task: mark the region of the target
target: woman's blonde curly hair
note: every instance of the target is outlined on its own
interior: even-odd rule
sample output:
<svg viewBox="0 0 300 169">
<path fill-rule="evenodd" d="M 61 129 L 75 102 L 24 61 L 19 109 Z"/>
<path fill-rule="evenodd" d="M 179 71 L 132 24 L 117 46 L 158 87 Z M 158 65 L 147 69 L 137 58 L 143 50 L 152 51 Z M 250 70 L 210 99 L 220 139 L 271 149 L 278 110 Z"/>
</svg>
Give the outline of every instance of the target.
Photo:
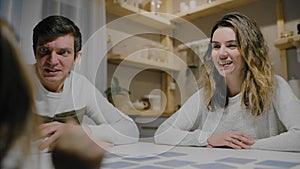
<svg viewBox="0 0 300 169">
<path fill-rule="evenodd" d="M 211 32 L 211 40 L 215 31 L 220 27 L 230 27 L 234 29 L 236 34 L 237 47 L 245 61 L 246 68 L 245 69 L 245 77 L 241 91 L 242 100 L 241 104 L 250 111 L 253 116 L 258 116 L 263 114 L 271 106 L 272 100 L 272 96 L 274 92 L 274 73 L 272 64 L 268 54 L 268 48 L 261 32 L 255 21 L 239 13 L 229 13 L 216 23 Z M 202 76 L 200 77 L 202 78 L 200 86 L 203 87 L 206 100 L 206 104 L 209 110 L 214 110 L 217 108 L 224 108 L 228 103 L 228 95 L 225 80 L 217 71 L 212 61 L 211 52 L 211 43 L 207 52 L 203 60 L 203 64 L 200 68 Z"/>
</svg>

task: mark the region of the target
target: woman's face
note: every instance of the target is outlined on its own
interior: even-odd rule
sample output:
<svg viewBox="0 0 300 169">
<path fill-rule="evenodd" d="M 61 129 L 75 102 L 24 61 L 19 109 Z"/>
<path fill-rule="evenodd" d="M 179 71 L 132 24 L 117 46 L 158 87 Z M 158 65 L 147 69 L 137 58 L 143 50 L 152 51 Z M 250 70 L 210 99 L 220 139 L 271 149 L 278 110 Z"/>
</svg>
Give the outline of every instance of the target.
<svg viewBox="0 0 300 169">
<path fill-rule="evenodd" d="M 244 76 L 243 70 L 245 66 L 245 62 L 240 52 L 237 47 L 237 43 L 234 29 L 230 27 L 219 27 L 221 28 L 217 28 L 212 37 L 212 56 L 214 64 L 220 75 L 221 75 L 226 78 L 244 78 L 241 76 Z"/>
</svg>

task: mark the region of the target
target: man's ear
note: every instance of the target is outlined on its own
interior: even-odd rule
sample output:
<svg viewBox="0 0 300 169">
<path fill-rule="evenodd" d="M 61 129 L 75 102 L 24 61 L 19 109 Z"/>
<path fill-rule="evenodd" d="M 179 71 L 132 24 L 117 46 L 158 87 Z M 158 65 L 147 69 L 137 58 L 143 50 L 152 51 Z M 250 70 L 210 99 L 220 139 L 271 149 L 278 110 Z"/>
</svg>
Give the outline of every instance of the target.
<svg viewBox="0 0 300 169">
<path fill-rule="evenodd" d="M 74 65 L 78 63 L 82 55 L 82 51 L 81 50 L 77 52 L 75 60 Z"/>
</svg>

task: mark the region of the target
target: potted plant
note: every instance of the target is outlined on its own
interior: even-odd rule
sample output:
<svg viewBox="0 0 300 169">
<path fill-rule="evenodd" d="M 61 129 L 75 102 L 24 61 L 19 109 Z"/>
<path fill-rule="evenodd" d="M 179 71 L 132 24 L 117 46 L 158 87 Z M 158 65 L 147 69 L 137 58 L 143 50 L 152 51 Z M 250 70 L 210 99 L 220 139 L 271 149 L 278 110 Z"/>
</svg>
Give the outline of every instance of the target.
<svg viewBox="0 0 300 169">
<path fill-rule="evenodd" d="M 117 77 L 113 77 L 112 79 L 112 83 L 110 88 L 109 86 L 105 91 L 105 95 L 106 94 L 109 101 L 110 102 L 114 105 L 115 105 L 113 99 L 114 101 L 113 96 L 116 95 L 127 95 L 131 93 L 126 89 L 121 87 L 119 83 L 119 81 Z"/>
</svg>

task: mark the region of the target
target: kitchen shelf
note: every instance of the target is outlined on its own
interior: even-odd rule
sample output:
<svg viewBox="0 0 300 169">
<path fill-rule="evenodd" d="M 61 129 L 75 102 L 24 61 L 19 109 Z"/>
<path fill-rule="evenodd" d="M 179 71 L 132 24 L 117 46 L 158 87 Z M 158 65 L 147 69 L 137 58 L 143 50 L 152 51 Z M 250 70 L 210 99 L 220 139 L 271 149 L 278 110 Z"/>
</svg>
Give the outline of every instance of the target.
<svg viewBox="0 0 300 169">
<path fill-rule="evenodd" d="M 168 113 L 159 111 L 151 110 L 131 110 L 127 112 L 123 112 L 127 115 L 132 116 L 136 116 L 151 117 L 168 117 L 172 115 L 172 113 Z"/>
<path fill-rule="evenodd" d="M 106 3 L 106 8 L 107 12 L 118 16 L 122 16 L 141 24 L 157 29 L 173 29 L 175 26 L 171 23 L 170 19 L 165 18 L 156 13 L 143 10 L 129 5 L 125 3 L 114 3 L 113 0 L 107 0 Z"/>
<path fill-rule="evenodd" d="M 144 60 L 139 58 L 131 57 L 127 57 L 119 55 L 109 55 L 108 58 L 108 62 L 111 63 L 116 64 L 120 64 L 122 61 L 122 64 L 139 68 L 145 68 L 154 69 L 162 71 L 173 71 L 178 72 L 180 71 L 180 67 L 174 64 L 168 63 L 156 62 L 158 61 Z"/>
<path fill-rule="evenodd" d="M 300 34 L 298 34 L 296 35 L 283 38 L 280 38 L 276 40 L 274 44 L 276 48 L 277 47 L 279 49 L 286 49 L 296 47 L 298 45 L 300 45 Z"/>
<path fill-rule="evenodd" d="M 233 8 L 249 4 L 259 0 L 215 0 L 215 1 L 197 6 L 195 9 L 187 11 L 188 12 L 182 12 L 175 14 L 178 17 L 189 21 L 194 19 L 203 17 L 214 14 L 219 12 L 226 11 Z M 179 19 L 177 18 L 178 19 L 174 19 L 174 21 L 179 21 Z"/>
</svg>

